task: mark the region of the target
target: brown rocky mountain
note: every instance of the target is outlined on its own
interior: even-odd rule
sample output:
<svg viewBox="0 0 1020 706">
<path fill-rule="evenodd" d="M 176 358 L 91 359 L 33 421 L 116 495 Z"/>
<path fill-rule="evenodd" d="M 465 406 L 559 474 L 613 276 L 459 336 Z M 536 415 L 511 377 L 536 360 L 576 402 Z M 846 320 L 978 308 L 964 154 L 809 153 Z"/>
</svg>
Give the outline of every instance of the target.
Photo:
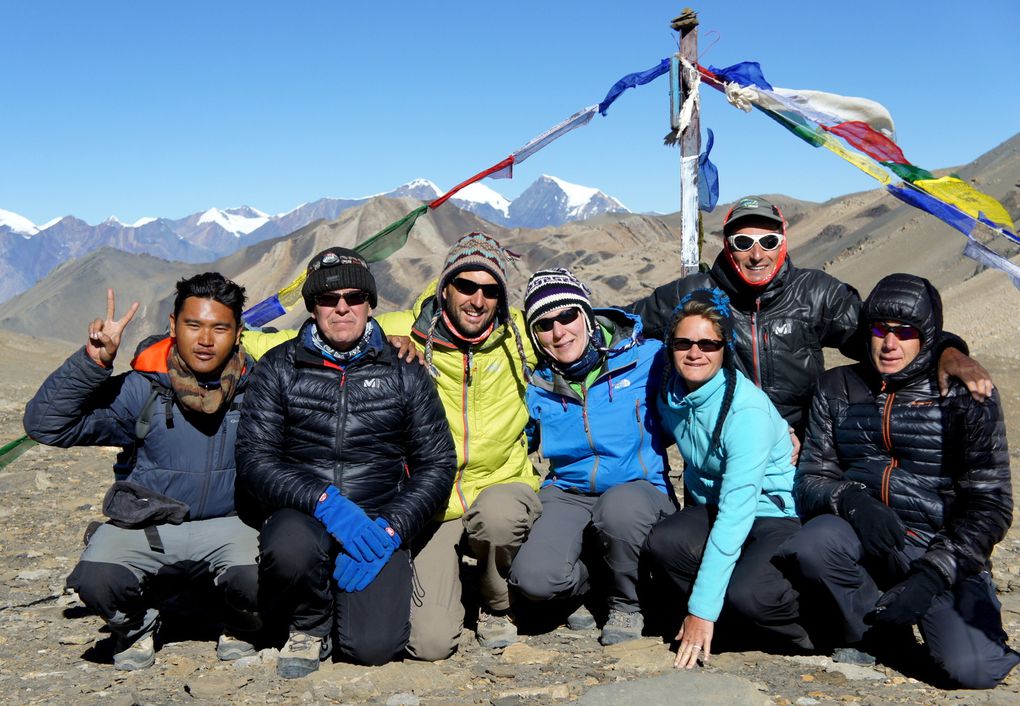
<svg viewBox="0 0 1020 706">
<path fill-rule="evenodd" d="M 165 327 L 175 280 L 202 269 L 217 269 L 247 286 L 250 304 L 260 301 L 296 278 L 312 254 L 330 245 L 354 246 L 419 205 L 412 199 L 376 198 L 327 222 L 316 222 L 285 237 L 263 241 L 207 265 L 169 262 L 151 257 L 104 249 L 60 267 L 28 291 L 6 303 L 0 328 L 78 342 L 87 322 L 103 312 L 105 287 L 114 286 L 121 309 L 136 299 L 143 304 L 127 344 Z M 409 306 L 423 286 L 439 272 L 442 256 L 456 237 L 473 230 L 486 230 L 522 257 L 510 279 L 517 304 L 529 273 L 540 267 L 568 266 L 592 285 L 597 303 L 625 304 L 677 276 L 679 215 L 607 214 L 591 220 L 541 229 L 506 229 L 489 223 L 451 203 L 419 219 L 406 246 L 385 261 L 372 266 L 380 286 L 380 310 Z M 1020 296 L 1001 272 L 981 274 L 984 268 L 960 254 L 966 241 L 960 234 L 931 216 L 901 204 L 880 188 L 816 204 L 778 195 L 772 196 L 788 218 L 791 255 L 800 266 L 822 267 L 866 293 L 881 276 L 893 270 L 910 271 L 931 278 L 947 298 L 947 318 L 954 319 L 958 287 L 962 308 L 976 297 L 1001 304 L 991 315 L 989 331 L 973 332 L 980 337 L 995 331 L 1015 331 L 1010 312 Z M 1020 222 L 1020 134 L 955 172 L 1001 200 Z M 710 263 L 720 249 L 721 222 L 730 204 L 721 204 L 704 218 L 705 244 L 703 260 Z M 272 324 L 293 327 L 306 317 L 301 306 Z M 1000 237 L 991 244 L 1009 257 L 1020 251 Z M 958 316 L 962 331 L 974 329 L 969 316 Z"/>
</svg>

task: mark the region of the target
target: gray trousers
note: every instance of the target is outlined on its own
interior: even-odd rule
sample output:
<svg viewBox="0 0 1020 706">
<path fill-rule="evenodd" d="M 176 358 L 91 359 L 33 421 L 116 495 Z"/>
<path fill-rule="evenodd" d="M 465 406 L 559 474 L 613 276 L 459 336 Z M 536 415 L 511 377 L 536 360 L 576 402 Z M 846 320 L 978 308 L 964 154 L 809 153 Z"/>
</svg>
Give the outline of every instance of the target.
<svg viewBox="0 0 1020 706">
<path fill-rule="evenodd" d="M 629 613 L 639 612 L 637 588 L 639 553 L 651 528 L 675 510 L 670 498 L 647 481 L 639 480 L 615 486 L 598 497 L 566 492 L 555 486 L 547 486 L 538 493 L 544 510 L 511 566 L 509 585 L 531 600 L 542 601 L 582 596 L 589 591 L 589 568 L 580 560 L 586 533 L 599 543 L 600 552 L 609 570 L 610 581 L 608 600 L 609 609 Z"/>
<path fill-rule="evenodd" d="M 498 612 L 509 609 L 507 578 L 511 563 L 542 510 L 537 494 L 525 483 L 511 482 L 488 487 L 482 491 L 462 518 L 437 523 L 423 531 L 412 543 L 413 564 L 416 582 L 416 595 L 411 607 L 411 632 L 406 651 L 414 658 L 429 661 L 444 659 L 456 652 L 466 612 L 462 603 L 461 555 L 468 554 L 477 560 L 479 572 L 479 594 L 483 609 Z"/>
<path fill-rule="evenodd" d="M 802 581 L 820 588 L 832 599 L 835 609 L 833 617 L 848 643 L 860 642 L 868 628 L 863 617 L 874 608 L 882 593 L 905 578 L 911 562 L 924 554 L 924 548 L 910 546 L 891 553 L 883 566 L 872 566 L 865 557 L 859 538 L 850 524 L 836 515 L 822 515 L 809 521 L 798 534 L 781 547 L 779 554 L 785 562 L 791 560 Z M 952 681 L 964 688 L 991 688 L 998 684 L 1020 660 L 1020 656 L 1006 645 L 1006 635 L 1001 624 L 1001 607 L 987 571 L 963 579 L 950 589 L 937 596 L 918 624 L 930 656 Z"/>
<path fill-rule="evenodd" d="M 101 525 L 91 537 L 78 563 L 67 580 L 67 586 L 77 591 L 83 603 L 102 617 L 115 635 L 132 638 L 154 629 L 158 615 L 157 601 L 151 589 L 155 580 L 182 579 L 190 580 L 209 575 L 223 594 L 227 608 L 225 623 L 236 630 L 250 630 L 256 626 L 258 533 L 235 516 L 183 522 L 179 525 L 164 524 L 156 527 L 163 551 L 153 550 L 144 530 L 120 528 L 108 523 Z"/>
</svg>

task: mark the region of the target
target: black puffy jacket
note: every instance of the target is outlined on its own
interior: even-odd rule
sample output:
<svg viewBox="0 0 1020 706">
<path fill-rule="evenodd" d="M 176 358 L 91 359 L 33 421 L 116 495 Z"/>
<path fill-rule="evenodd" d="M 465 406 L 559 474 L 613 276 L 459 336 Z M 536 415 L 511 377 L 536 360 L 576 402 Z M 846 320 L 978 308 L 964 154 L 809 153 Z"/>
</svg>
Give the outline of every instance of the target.
<svg viewBox="0 0 1020 706">
<path fill-rule="evenodd" d="M 422 365 L 401 361 L 385 340 L 378 324 L 366 353 L 343 369 L 326 360 L 310 343 L 310 319 L 296 337 L 276 347 L 263 357 L 252 376 L 242 413 L 237 442 L 238 481 L 270 511 L 286 507 L 312 514 L 319 496 L 330 483 L 371 516 L 384 516 L 405 541 L 409 540 L 444 506 L 451 491 L 456 464 L 453 439 L 435 386 Z"/>
<path fill-rule="evenodd" d="M 795 268 L 787 257 L 776 276 L 763 288 L 754 288 L 741 281 L 721 252 L 709 272 L 695 274 L 659 287 L 650 295 L 628 308 L 641 316 L 646 336 L 665 340 L 673 311 L 683 295 L 698 288 L 718 287 L 729 295 L 734 311 L 734 325 L 737 368 L 766 393 L 789 424 L 801 434 L 816 381 L 824 370 L 823 347 L 836 347 L 848 355 L 857 348 L 853 340 L 862 299 L 854 288 L 820 270 Z"/>
<path fill-rule="evenodd" d="M 794 488 L 800 513 L 806 517 L 824 513 L 839 514 L 839 496 L 851 486 L 863 487 L 874 497 L 894 509 L 908 529 L 907 542 L 927 548 L 925 556 L 951 584 L 987 566 L 992 547 L 1005 536 L 1012 520 L 1012 495 L 1004 422 L 997 392 L 984 403 L 975 402 L 964 386 L 954 381 L 949 395 L 941 399 L 936 381 L 931 341 L 937 340 L 941 329 L 941 304 L 937 293 L 926 280 L 908 275 L 892 275 L 882 280 L 865 303 L 861 329 L 876 320 L 893 320 L 912 324 L 922 329 L 923 341 L 919 355 L 899 373 L 881 376 L 868 356 L 866 362 L 831 370 L 823 375 L 813 401 Z"/>
</svg>

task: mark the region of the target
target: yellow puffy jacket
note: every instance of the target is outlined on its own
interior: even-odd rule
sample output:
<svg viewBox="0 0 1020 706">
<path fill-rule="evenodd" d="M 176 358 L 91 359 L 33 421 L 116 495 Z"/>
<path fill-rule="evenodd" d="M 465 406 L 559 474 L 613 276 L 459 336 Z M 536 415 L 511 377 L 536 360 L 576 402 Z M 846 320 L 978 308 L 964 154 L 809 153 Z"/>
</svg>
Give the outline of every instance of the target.
<svg viewBox="0 0 1020 706">
<path fill-rule="evenodd" d="M 486 340 L 464 352 L 438 335 L 434 338 L 432 363 L 439 376 L 436 383 L 455 441 L 458 465 L 454 488 L 442 520 L 449 520 L 462 516 L 481 491 L 490 486 L 510 482 L 522 482 L 537 490 L 539 486 L 539 478 L 528 457 L 525 427 L 529 417 L 524 398 L 526 384 L 514 335 L 509 326 L 505 324 L 496 327 Z M 411 336 L 419 347 L 424 347 L 430 322 L 437 306 L 434 281 L 418 299 L 412 309 L 378 315 L 375 319 L 387 335 Z M 247 353 L 256 359 L 271 348 L 296 335 L 296 331 L 281 331 L 277 333 L 244 332 L 241 342 Z M 529 366 L 535 367 L 535 354 L 526 333 L 523 313 L 512 308 L 511 313 L 523 338 L 523 345 Z"/>
</svg>

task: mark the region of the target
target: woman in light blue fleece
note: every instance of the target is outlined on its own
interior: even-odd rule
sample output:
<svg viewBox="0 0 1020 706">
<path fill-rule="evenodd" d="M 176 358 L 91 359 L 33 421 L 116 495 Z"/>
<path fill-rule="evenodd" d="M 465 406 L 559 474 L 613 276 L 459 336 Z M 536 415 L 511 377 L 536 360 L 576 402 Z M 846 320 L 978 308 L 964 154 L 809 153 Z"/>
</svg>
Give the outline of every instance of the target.
<svg viewBox="0 0 1020 706">
<path fill-rule="evenodd" d="M 672 364 L 658 402 L 664 425 L 675 437 L 684 460 L 685 509 L 663 520 L 651 531 L 645 547 L 656 576 L 679 591 L 686 604 L 686 615 L 676 637 L 680 644 L 674 666 L 688 668 L 709 657 L 716 621 L 741 625 L 741 636 L 755 640 L 754 648 L 803 649 L 811 645 L 798 620 L 797 593 L 770 560 L 778 547 L 800 528 L 792 493 L 795 468 L 791 460 L 793 449 L 788 426 L 765 394 L 735 369 L 732 315 L 728 295 L 716 288 L 695 290 L 680 300 L 670 326 L 667 346 Z"/>
</svg>

